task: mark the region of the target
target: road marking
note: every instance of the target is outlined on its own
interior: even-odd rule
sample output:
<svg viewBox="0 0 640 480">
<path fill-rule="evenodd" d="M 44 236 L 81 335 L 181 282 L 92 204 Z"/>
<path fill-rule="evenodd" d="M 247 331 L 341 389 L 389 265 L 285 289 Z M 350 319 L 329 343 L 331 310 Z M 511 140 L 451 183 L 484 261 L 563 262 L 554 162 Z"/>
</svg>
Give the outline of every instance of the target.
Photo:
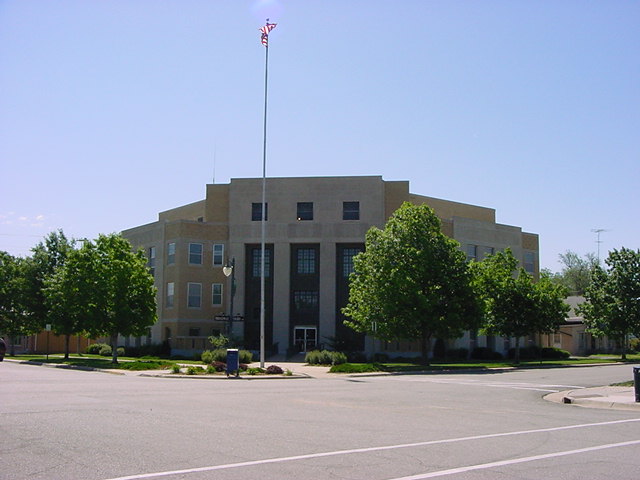
<svg viewBox="0 0 640 480">
<path fill-rule="evenodd" d="M 474 386 L 500 388 L 504 388 L 524 390 L 529 390 L 556 393 L 562 390 L 571 389 L 581 389 L 586 387 L 571 385 L 541 384 L 522 382 L 493 382 L 467 379 L 423 379 L 404 379 L 397 378 L 397 380 L 406 381 L 446 384 L 467 385 Z"/>
<path fill-rule="evenodd" d="M 478 470 L 511 465 L 528 462 L 542 460 L 551 458 L 584 453 L 606 449 L 622 447 L 633 445 L 640 444 L 640 439 L 634 441 L 630 441 L 612 444 L 608 444 L 591 447 L 586 448 L 546 454 L 488 463 L 456 468 L 421 474 L 390 479 L 391 480 L 421 480 Z"/>
<path fill-rule="evenodd" d="M 392 445 L 315 453 L 295 456 L 274 458 L 234 463 L 160 472 L 139 474 L 112 478 L 104 480 L 141 480 L 174 475 L 180 475 L 261 465 L 311 459 L 334 456 L 418 447 L 467 441 L 530 434 L 594 427 L 636 422 L 640 422 L 640 418 L 564 426 L 510 432 L 498 433 L 420 442 L 405 444 Z M 518 463 L 519 459 L 503 461 Z M 594 448 L 606 448 L 604 447 L 590 447 Z M 464 469 L 473 467 L 460 467 Z M 415 477 L 419 478 L 430 478 L 428 477 Z M 526 457 L 533 459 L 537 457 Z M 580 452 L 576 450 L 571 452 Z M 493 462 L 497 464 L 502 462 Z M 639 439 L 636 443 L 640 443 Z M 440 475 L 448 475 L 448 473 Z"/>
</svg>

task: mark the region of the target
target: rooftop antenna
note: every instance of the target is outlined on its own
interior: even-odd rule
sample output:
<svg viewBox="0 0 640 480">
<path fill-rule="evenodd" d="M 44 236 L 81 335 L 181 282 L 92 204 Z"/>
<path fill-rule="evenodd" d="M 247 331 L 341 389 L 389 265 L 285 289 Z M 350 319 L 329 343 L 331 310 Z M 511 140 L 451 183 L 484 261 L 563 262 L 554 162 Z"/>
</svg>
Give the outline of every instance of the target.
<svg viewBox="0 0 640 480">
<path fill-rule="evenodd" d="M 215 177 L 216 159 L 216 144 L 214 144 L 213 159 L 213 174 L 212 183 L 215 184 Z"/>
<path fill-rule="evenodd" d="M 597 252 L 597 259 L 599 265 L 600 263 L 600 244 L 604 242 L 600 240 L 600 234 L 604 232 L 608 232 L 609 230 L 604 229 L 600 228 L 595 228 L 591 230 L 591 232 L 596 233 L 597 238 L 596 241 L 597 245 L 598 243 Z"/>
</svg>

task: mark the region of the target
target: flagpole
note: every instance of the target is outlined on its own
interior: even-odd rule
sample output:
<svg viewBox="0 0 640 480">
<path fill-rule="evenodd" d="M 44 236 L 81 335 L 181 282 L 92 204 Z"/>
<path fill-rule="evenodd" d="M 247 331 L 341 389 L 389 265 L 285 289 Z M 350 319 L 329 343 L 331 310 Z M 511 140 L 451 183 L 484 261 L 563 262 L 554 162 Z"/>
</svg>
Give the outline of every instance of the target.
<svg viewBox="0 0 640 480">
<path fill-rule="evenodd" d="M 263 151 L 262 190 L 261 235 L 261 282 L 260 289 L 261 293 L 260 298 L 260 367 L 264 369 L 265 363 L 265 268 L 266 246 L 265 236 L 266 238 L 266 163 L 267 141 L 267 136 L 268 76 L 268 56 L 269 50 L 267 41 L 265 48 L 265 68 L 264 91 L 264 107 L 263 130 Z M 268 36 L 269 19 L 267 19 L 265 29 Z"/>
</svg>

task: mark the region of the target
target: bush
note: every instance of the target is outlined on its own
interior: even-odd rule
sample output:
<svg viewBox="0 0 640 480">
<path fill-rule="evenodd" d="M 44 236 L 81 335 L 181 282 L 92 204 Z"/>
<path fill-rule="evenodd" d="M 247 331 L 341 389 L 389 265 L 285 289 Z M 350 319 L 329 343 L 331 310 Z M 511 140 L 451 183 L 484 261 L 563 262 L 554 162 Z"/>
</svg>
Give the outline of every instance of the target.
<svg viewBox="0 0 640 480">
<path fill-rule="evenodd" d="M 196 375 L 199 373 L 203 372 L 203 369 L 200 367 L 192 365 L 191 365 L 187 367 L 187 375 Z"/>
<path fill-rule="evenodd" d="M 316 350 L 307 353 L 305 357 L 305 362 L 312 365 L 337 365 L 342 364 L 347 362 L 347 357 L 344 353 L 340 352 L 330 351 L 325 350 L 321 351 Z"/>
<path fill-rule="evenodd" d="M 499 360 L 503 359 L 503 355 L 498 352 L 496 352 L 491 349 L 487 347 L 477 347 L 472 350 L 471 358 L 479 360 Z"/>
<path fill-rule="evenodd" d="M 542 348 L 542 358 L 547 359 L 568 359 L 570 356 L 570 352 L 557 348 L 550 347 Z"/>
<path fill-rule="evenodd" d="M 458 348 L 456 349 L 451 349 L 447 351 L 446 356 L 448 358 L 458 360 L 466 360 L 470 351 L 466 348 Z"/>
<path fill-rule="evenodd" d="M 283 374 L 284 372 L 282 368 L 276 365 L 270 365 L 266 370 L 266 374 Z"/>
<path fill-rule="evenodd" d="M 104 356 L 111 356 L 113 352 L 111 346 L 105 344 L 100 348 L 99 355 Z"/>
<path fill-rule="evenodd" d="M 248 368 L 246 371 L 246 373 L 253 376 L 254 375 L 261 374 L 265 373 L 265 370 L 261 368 L 257 367 L 252 367 L 254 368 Z"/>
<path fill-rule="evenodd" d="M 181 369 L 180 365 L 176 364 L 173 364 L 172 368 L 171 366 L 171 371 L 173 374 L 177 374 L 181 373 Z"/>
<path fill-rule="evenodd" d="M 211 350 L 207 350 L 202 353 L 200 357 L 203 362 L 207 364 L 218 362 L 226 363 L 227 359 L 227 349 L 219 349 Z M 247 364 L 251 363 L 253 360 L 253 355 L 251 351 L 245 350 L 239 350 L 239 362 Z"/>
<path fill-rule="evenodd" d="M 100 354 L 100 352 L 103 347 L 107 347 L 111 348 L 108 344 L 100 343 L 95 343 L 90 345 L 89 345 L 86 350 L 87 355 L 88 354 Z"/>
</svg>

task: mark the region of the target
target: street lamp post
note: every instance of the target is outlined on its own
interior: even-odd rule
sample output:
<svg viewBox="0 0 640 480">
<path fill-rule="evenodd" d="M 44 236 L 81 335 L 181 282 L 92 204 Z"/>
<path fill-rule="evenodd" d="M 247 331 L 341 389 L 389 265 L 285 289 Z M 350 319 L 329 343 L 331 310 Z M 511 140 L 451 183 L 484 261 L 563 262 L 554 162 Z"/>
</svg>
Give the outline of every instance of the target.
<svg viewBox="0 0 640 480">
<path fill-rule="evenodd" d="M 228 260 L 227 263 L 223 268 L 223 272 L 226 277 L 231 276 L 230 304 L 229 320 L 228 329 L 228 334 L 231 335 L 232 333 L 233 312 L 234 306 L 234 299 L 236 286 L 235 277 L 235 259 L 236 258 L 232 257 L 230 264 Z"/>
</svg>

